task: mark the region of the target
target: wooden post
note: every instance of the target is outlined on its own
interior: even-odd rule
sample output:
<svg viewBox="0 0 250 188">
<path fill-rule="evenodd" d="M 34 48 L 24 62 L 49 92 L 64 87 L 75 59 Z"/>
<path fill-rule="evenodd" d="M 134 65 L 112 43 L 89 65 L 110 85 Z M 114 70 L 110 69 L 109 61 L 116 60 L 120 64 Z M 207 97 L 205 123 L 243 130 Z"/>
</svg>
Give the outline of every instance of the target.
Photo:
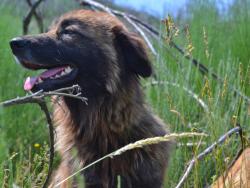
<svg viewBox="0 0 250 188">
<path fill-rule="evenodd" d="M 221 176 L 212 184 L 211 188 L 250 188 L 250 147 L 249 147 L 245 149 L 240 156 L 233 165 L 230 169 Z"/>
</svg>

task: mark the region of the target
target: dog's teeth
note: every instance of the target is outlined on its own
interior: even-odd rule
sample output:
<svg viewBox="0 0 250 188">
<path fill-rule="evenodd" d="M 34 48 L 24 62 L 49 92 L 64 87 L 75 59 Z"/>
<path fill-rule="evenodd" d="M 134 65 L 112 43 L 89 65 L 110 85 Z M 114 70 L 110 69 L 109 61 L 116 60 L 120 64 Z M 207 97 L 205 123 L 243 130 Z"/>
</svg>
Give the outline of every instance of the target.
<svg viewBox="0 0 250 188">
<path fill-rule="evenodd" d="M 73 70 L 69 67 L 67 67 L 65 70 L 66 73 L 69 73 Z"/>
<path fill-rule="evenodd" d="M 65 73 L 69 73 L 71 71 L 68 69 L 69 68 L 65 69 Z"/>
</svg>

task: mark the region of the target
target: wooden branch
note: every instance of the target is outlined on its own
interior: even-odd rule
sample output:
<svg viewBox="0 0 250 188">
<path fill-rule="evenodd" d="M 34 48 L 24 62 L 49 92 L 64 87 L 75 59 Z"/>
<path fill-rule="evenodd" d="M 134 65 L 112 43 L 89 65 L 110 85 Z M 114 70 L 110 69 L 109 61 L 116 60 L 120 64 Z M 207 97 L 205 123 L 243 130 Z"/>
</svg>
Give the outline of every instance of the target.
<svg viewBox="0 0 250 188">
<path fill-rule="evenodd" d="M 34 14 L 33 14 L 36 20 L 37 24 L 39 28 L 40 33 L 42 33 L 44 31 L 43 20 L 41 15 L 35 10 L 34 9 Z M 33 4 L 32 4 L 31 0 L 26 0 L 26 1 L 30 8 L 32 8 Z"/>
<path fill-rule="evenodd" d="M 50 180 L 50 178 L 52 174 L 53 169 L 54 153 L 54 130 L 52 120 L 47 106 L 45 101 L 38 103 L 41 109 L 45 114 L 48 125 L 49 132 L 49 136 L 50 150 L 49 163 L 48 172 L 44 183 L 42 187 L 45 188 L 47 188 Z"/>
<path fill-rule="evenodd" d="M 158 55 L 155 52 L 154 48 L 150 47 L 151 46 L 152 46 L 147 37 L 145 39 L 145 33 L 140 29 L 142 31 L 138 31 L 139 26 L 138 28 L 137 24 L 141 26 L 150 33 L 154 36 L 159 37 L 165 38 L 161 36 L 159 32 L 152 26 L 141 20 L 130 14 L 107 7 L 100 3 L 93 0 L 77 0 L 81 5 L 86 6 L 94 7 L 107 12 L 113 15 L 114 15 L 125 18 L 128 22 L 127 18 L 128 19 L 133 22 L 131 23 L 129 22 L 134 28 L 136 24 L 136 29 L 141 35 L 142 36 L 154 55 Z M 213 79 L 217 81 L 221 84 L 223 84 L 223 79 L 221 79 L 218 75 L 213 72 L 212 72 L 203 64 L 191 56 L 190 55 L 186 55 L 184 50 L 180 47 L 173 41 L 171 40 L 168 44 L 175 49 L 188 60 L 199 70 L 202 75 L 211 75 Z M 242 97 L 249 105 L 250 103 L 250 98 L 234 87 L 229 85 L 229 88 L 233 91 L 235 95 Z"/>
<path fill-rule="evenodd" d="M 16 97 L 18 98 L 8 100 L 0 103 L 0 106 L 6 107 L 14 105 L 22 104 L 31 103 L 36 103 L 40 102 L 37 98 L 36 100 L 36 96 L 39 95 L 41 95 L 39 94 L 43 92 L 41 91 L 43 90 L 39 91 L 30 95 L 29 95 L 22 97 Z"/>
<path fill-rule="evenodd" d="M 194 137 L 197 136 L 202 137 L 207 136 L 206 134 L 202 133 L 191 132 L 189 133 L 174 133 L 156 137 L 148 138 L 136 141 L 136 142 L 128 144 L 117 150 L 104 156 L 82 168 L 77 171 L 60 182 L 55 185 L 55 187 L 60 187 L 60 185 L 76 175 L 81 172 L 98 163 L 102 161 L 107 158 L 114 158 L 114 157 L 122 154 L 130 150 L 132 150 L 138 148 L 142 148 L 142 147 L 163 142 L 171 141 L 177 139 Z"/>
<path fill-rule="evenodd" d="M 192 169 L 197 161 L 201 160 L 207 155 L 213 151 L 218 145 L 220 145 L 226 141 L 226 139 L 233 135 L 235 133 L 240 133 L 238 132 L 242 129 L 240 127 L 236 127 L 230 130 L 225 134 L 220 137 L 217 142 L 215 142 L 210 146 L 207 148 L 201 153 L 197 156 L 192 159 L 188 164 L 188 166 L 185 171 L 183 176 L 181 178 L 179 182 L 175 188 L 181 188 L 188 177 Z"/>
<path fill-rule="evenodd" d="M 76 85 L 71 86 L 73 87 L 62 88 L 54 91 L 47 92 L 43 92 L 42 90 L 23 97 L 19 97 L 0 103 L 0 106 L 7 107 L 15 105 L 31 103 L 35 103 L 39 105 L 41 109 L 44 113 L 46 117 L 47 122 L 49 131 L 49 139 L 50 147 L 49 154 L 50 152 L 49 161 L 48 173 L 47 175 L 44 183 L 42 187 L 47 188 L 49 183 L 50 178 L 52 174 L 53 167 L 54 153 L 54 132 L 52 120 L 47 106 L 45 101 L 45 97 L 55 95 L 67 97 L 70 97 L 81 100 L 87 104 L 87 100 L 85 97 L 81 97 L 81 90 L 80 86 Z"/>
<path fill-rule="evenodd" d="M 29 12 L 28 13 L 25 17 L 23 21 L 23 33 L 25 36 L 28 32 L 28 29 L 32 16 L 34 13 L 36 9 L 40 4 L 42 1 L 45 1 L 43 0 L 37 0 L 32 6 Z"/>
<path fill-rule="evenodd" d="M 80 91 L 80 87 L 77 85 L 73 85 L 75 86 L 59 89 L 54 91 L 44 92 L 41 90 L 35 93 L 22 97 L 18 97 L 14 99 L 8 100 L 0 103 L 0 106 L 6 107 L 19 104 L 34 103 L 40 103 L 46 97 L 54 95 L 63 96 L 74 98 L 81 100 L 86 103 L 87 103 L 87 98 L 80 96 L 82 94 L 78 91 Z M 71 94 L 65 92 L 67 92 L 74 93 L 72 92 L 77 91 L 77 93 L 75 94 Z"/>
</svg>

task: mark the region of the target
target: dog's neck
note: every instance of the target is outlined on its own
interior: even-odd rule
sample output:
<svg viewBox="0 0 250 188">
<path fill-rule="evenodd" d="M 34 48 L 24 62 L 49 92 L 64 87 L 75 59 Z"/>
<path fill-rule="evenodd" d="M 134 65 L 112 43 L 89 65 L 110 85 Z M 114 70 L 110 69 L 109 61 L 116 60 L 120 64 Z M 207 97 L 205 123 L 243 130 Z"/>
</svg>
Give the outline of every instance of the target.
<svg viewBox="0 0 250 188">
<path fill-rule="evenodd" d="M 86 137 L 86 133 L 88 138 L 92 137 L 98 133 L 99 135 L 104 134 L 110 134 L 110 132 L 113 134 L 122 134 L 124 131 L 124 129 L 130 129 L 133 119 L 133 124 L 137 124 L 135 120 L 139 121 L 141 113 L 138 109 L 142 109 L 144 104 L 142 93 L 138 80 L 136 80 L 128 84 L 126 88 L 122 88 L 115 93 L 103 96 L 88 98 L 88 105 L 81 101 L 76 99 L 70 98 L 64 98 L 61 105 L 56 105 L 55 114 L 56 118 L 59 122 L 56 124 L 63 124 L 73 131 L 80 138 Z M 59 119 L 65 119 L 65 122 Z M 70 118 L 63 118 L 69 116 Z M 101 133 L 98 131 L 104 131 Z M 70 119 L 70 122 L 67 121 Z"/>
<path fill-rule="evenodd" d="M 73 148 L 78 148 L 79 155 L 84 157 L 86 160 L 90 160 L 89 162 L 115 150 L 126 144 L 130 143 L 134 135 L 132 135 L 130 130 L 140 124 L 147 110 L 144 106 L 144 103 L 140 86 L 138 80 L 127 85 L 130 86 L 122 89 L 121 88 L 118 92 L 108 96 L 88 99 L 88 105 L 79 100 L 71 98 L 65 98 L 57 104 L 54 103 L 54 120 L 57 126 L 56 130 L 57 136 L 58 150 L 62 156 L 68 156 Z"/>
</svg>

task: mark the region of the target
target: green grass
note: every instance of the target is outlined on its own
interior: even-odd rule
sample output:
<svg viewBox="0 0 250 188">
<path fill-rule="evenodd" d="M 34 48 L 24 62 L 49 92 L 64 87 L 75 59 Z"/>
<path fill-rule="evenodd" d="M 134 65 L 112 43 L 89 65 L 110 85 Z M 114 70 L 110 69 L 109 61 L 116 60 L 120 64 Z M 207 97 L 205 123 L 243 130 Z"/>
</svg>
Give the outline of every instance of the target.
<svg viewBox="0 0 250 188">
<path fill-rule="evenodd" d="M 0 109 L 0 177 L 0 184 L 3 184 L 11 186 L 14 182 L 20 185 L 27 185 L 36 178 L 33 174 L 36 168 L 39 164 L 39 160 L 35 160 L 36 155 L 40 156 L 42 150 L 38 150 L 33 147 L 34 143 L 41 143 L 45 148 L 44 142 L 47 138 L 47 130 L 38 107 L 34 105 L 26 105 L 22 106 L 18 106 L 4 109 Z M 26 75 L 27 77 L 27 72 L 22 69 L 20 65 L 16 65 L 9 46 L 9 42 L 11 38 L 21 35 L 21 30 L 22 26 L 21 19 L 11 12 L 16 9 L 9 7 L 1 7 L 0 9 L 2 13 L 0 20 L 0 67 L 0 101 L 25 95 L 25 93 L 22 88 L 23 82 Z M 46 158 L 44 158 L 45 162 Z"/>
<path fill-rule="evenodd" d="M 206 133 L 210 136 L 202 141 L 206 143 L 198 147 L 174 146 L 169 165 L 165 187 L 174 187 L 177 183 L 183 172 L 188 161 L 195 155 L 201 152 L 228 130 L 234 127 L 236 120 L 243 126 L 244 133 L 248 138 L 250 117 L 249 106 L 242 102 L 240 97 L 235 97 L 230 86 L 234 87 L 249 97 L 250 93 L 250 73 L 249 69 L 250 53 L 248 53 L 250 45 L 250 19 L 248 11 L 250 7 L 249 0 L 242 4 L 236 4 L 231 8 L 228 16 L 220 15 L 215 9 L 212 1 L 207 2 L 196 0 L 192 0 L 188 9 L 192 13 L 192 17 L 179 20 L 176 24 L 181 32 L 174 40 L 184 48 L 191 44 L 194 48 L 191 55 L 199 60 L 222 78 L 224 84 L 220 85 L 209 76 L 203 77 L 192 64 L 172 48 L 169 48 L 163 40 L 155 45 L 159 48 L 160 56 L 154 63 L 156 75 L 159 80 L 180 84 L 178 88 L 172 85 L 148 85 L 152 79 L 144 81 L 146 98 L 153 109 L 169 126 L 171 132 L 197 131 Z M 37 105 L 22 105 L 0 110 L 0 182 L 3 186 L 16 184 L 22 187 L 30 187 L 39 186 L 46 175 L 48 158 L 46 154 L 48 135 L 45 121 Z M 0 4 L 1 15 L 0 22 L 0 101 L 24 95 L 26 95 L 22 88 L 24 79 L 30 72 L 26 71 L 19 66 L 15 64 L 8 43 L 10 39 L 21 34 L 22 25 L 21 21 L 24 14 L 20 8 L 14 8 L 13 5 Z M 222 146 L 196 164 L 184 187 L 203 187 L 209 184 L 224 171 L 240 147 L 240 141 L 239 136 L 233 136 Z M 210 113 L 205 112 L 195 99 L 186 92 L 183 87 L 187 88 L 197 94 L 207 105 Z M 54 9 L 47 13 L 46 23 L 50 22 L 54 12 L 57 16 L 61 11 Z M 198 139 L 188 139 L 181 142 L 198 142 Z M 189 25 L 188 34 L 183 31 L 185 25 Z M 34 143 L 39 143 L 41 147 L 35 148 Z M 31 33 L 37 32 L 34 28 Z M 163 28 L 161 33 L 165 34 Z"/>
</svg>

